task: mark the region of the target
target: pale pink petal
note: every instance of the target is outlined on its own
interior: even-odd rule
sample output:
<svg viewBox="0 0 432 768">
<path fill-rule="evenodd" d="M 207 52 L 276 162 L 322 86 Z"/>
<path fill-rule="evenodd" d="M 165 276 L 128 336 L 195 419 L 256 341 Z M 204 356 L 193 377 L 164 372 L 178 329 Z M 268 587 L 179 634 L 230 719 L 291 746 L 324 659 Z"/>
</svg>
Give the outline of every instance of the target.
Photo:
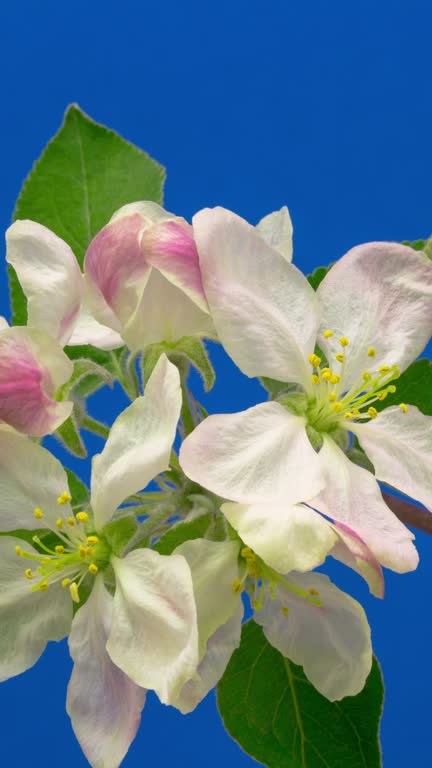
<svg viewBox="0 0 432 768">
<path fill-rule="evenodd" d="M 306 435 L 304 418 L 290 413 L 277 402 L 267 402 L 236 414 L 226 414 L 210 416 L 195 429 L 182 444 L 179 459 L 185 474 L 191 479 L 223 498 L 244 503 L 263 502 L 282 498 L 287 504 L 310 499 L 322 488 L 320 462 Z"/>
<path fill-rule="evenodd" d="M 72 334 L 80 309 L 83 291 L 82 276 L 76 259 L 70 247 L 60 238 L 45 226 L 29 220 L 21 220 L 15 222 L 7 231 L 6 236 L 7 248 L 6 259 L 14 268 L 27 299 L 28 325 L 46 331 L 64 346 Z"/>
<path fill-rule="evenodd" d="M 384 578 L 382 569 L 379 562 L 372 552 L 358 535 L 347 526 L 342 523 L 334 523 L 333 528 L 338 535 L 339 539 L 329 554 L 357 572 L 365 579 L 368 584 L 370 590 L 373 595 L 380 598 L 384 597 Z"/>
<path fill-rule="evenodd" d="M 231 525 L 238 533 L 242 541 L 248 546 L 270 567 L 281 573 L 293 570 L 304 571 L 310 570 L 322 564 L 338 539 L 331 526 L 321 515 L 304 505 L 296 505 L 280 500 L 272 503 L 245 504 L 223 503 L 221 510 Z"/>
<path fill-rule="evenodd" d="M 106 643 L 112 626 L 112 607 L 113 599 L 104 586 L 102 576 L 98 576 L 89 598 L 75 615 L 69 639 L 70 654 L 75 663 L 68 689 L 67 700 L 67 710 L 72 722 L 74 732 L 87 759 L 93 768 L 119 768 L 138 730 L 147 692 L 133 683 L 112 661 L 106 650 Z"/>
<path fill-rule="evenodd" d="M 403 573 L 415 569 L 418 563 L 418 554 L 412 542 L 413 535 L 397 518 L 384 501 L 376 479 L 369 471 L 352 463 L 331 438 L 325 436 L 323 445 L 318 455 L 326 483 L 318 497 L 310 502 L 311 506 L 329 517 L 337 523 L 342 523 L 359 536 L 382 565 L 397 572 Z"/>
<path fill-rule="evenodd" d="M 9 328 L 9 325 L 7 321 L 4 317 L 0 316 L 0 332 Z"/>
<path fill-rule="evenodd" d="M 194 234 L 199 254 L 204 287 L 219 339 L 240 369 L 248 376 L 268 376 L 282 381 L 297 382 L 308 387 L 311 372 L 307 357 L 314 349 L 316 333 L 319 324 L 318 303 L 314 292 L 305 277 L 277 251 L 266 243 L 255 228 L 233 213 L 221 208 L 201 210 L 193 219 Z"/>
<path fill-rule="evenodd" d="M 293 234 L 293 227 L 290 215 L 287 207 L 283 206 L 280 210 L 272 212 L 260 220 L 256 227 L 256 229 L 263 238 L 269 245 L 280 253 L 287 261 L 292 262 L 293 246 L 292 242 Z"/>
<path fill-rule="evenodd" d="M 316 292 L 323 307 L 322 333 L 326 328 L 334 331 L 333 337 L 325 339 L 322 335 L 319 342 L 332 365 L 335 353 L 342 351 L 338 342 L 339 337 L 347 337 L 350 345 L 345 349 L 346 357 L 344 380 L 347 387 L 367 369 L 376 371 L 379 366 L 397 364 L 402 371 L 421 353 L 432 335 L 432 263 L 424 254 L 397 243 L 378 243 L 365 244 L 354 248 L 342 257 L 329 271 Z M 376 355 L 372 360 L 367 354 L 369 347 L 375 348 Z"/>
<path fill-rule="evenodd" d="M 299 596 L 278 585 L 273 600 L 267 594 L 262 610 L 255 612 L 254 620 L 262 626 L 267 640 L 288 659 L 303 667 L 305 674 L 318 691 L 331 701 L 358 694 L 363 688 L 371 668 L 372 654 L 370 630 L 364 610 L 356 601 L 333 585 L 326 576 L 317 573 L 287 574 L 287 580 L 306 593 L 305 597 Z M 318 600 L 320 605 L 314 604 L 313 599 Z"/>
<path fill-rule="evenodd" d="M 107 350 L 112 350 L 124 346 L 124 342 L 120 334 L 110 328 L 98 322 L 92 315 L 86 301 L 81 304 L 81 309 L 77 319 L 74 331 L 68 343 L 70 345 L 85 345 L 90 344 L 100 349 Z"/>
<path fill-rule="evenodd" d="M 29 435 L 38 437 L 53 432 L 70 414 L 73 406 L 71 402 L 57 402 L 55 398 L 57 389 L 69 380 L 73 370 L 73 365 L 57 342 L 43 331 L 18 326 L 0 331 L 0 420 Z"/>
<path fill-rule="evenodd" d="M 406 414 L 397 406 L 384 409 L 376 418 L 364 424 L 353 424 L 349 426 L 357 436 L 361 445 L 374 465 L 376 477 L 423 504 L 432 512 L 432 417 L 425 415 L 416 407 L 410 405 Z"/>
</svg>

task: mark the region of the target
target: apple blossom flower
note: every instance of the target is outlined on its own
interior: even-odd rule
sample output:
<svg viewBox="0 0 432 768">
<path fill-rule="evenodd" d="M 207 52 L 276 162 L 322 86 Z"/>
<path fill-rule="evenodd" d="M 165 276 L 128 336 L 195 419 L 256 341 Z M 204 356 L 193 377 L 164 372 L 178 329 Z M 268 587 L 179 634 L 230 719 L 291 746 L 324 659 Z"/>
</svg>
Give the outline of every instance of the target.
<svg viewBox="0 0 432 768">
<path fill-rule="evenodd" d="M 19 528 L 37 529 L 32 545 L 13 535 L 0 536 L 0 618 L 3 628 L 0 639 L 0 680 L 5 680 L 33 666 L 49 640 L 60 640 L 69 633 L 70 652 L 75 663 L 68 691 L 67 707 L 77 737 L 92 768 L 118 768 L 138 728 L 146 689 L 154 689 L 163 703 L 178 695 L 185 682 L 194 674 L 198 663 L 198 637 L 191 571 L 184 557 L 178 554 L 163 556 L 151 549 L 136 549 L 121 557 L 114 554 L 104 530 L 124 500 L 167 468 L 181 406 L 180 380 L 177 369 L 162 355 L 143 394 L 116 419 L 102 453 L 94 457 L 91 485 L 91 508 L 73 513 L 65 471 L 48 451 L 7 427 L 0 427 L 0 530 L 9 532 Z M 81 605 L 81 598 L 90 590 L 88 600 Z M 79 606 L 73 619 L 73 603 Z"/>
<path fill-rule="evenodd" d="M 305 571 L 318 564 L 333 545 L 325 531 L 325 516 L 353 533 L 348 540 L 354 551 L 360 543 L 383 565 L 401 573 L 415 568 L 419 559 L 410 533 L 395 517 L 382 498 L 377 481 L 383 481 L 432 509 L 432 418 L 403 403 L 378 412 L 375 406 L 393 392 L 398 375 L 424 350 L 432 332 L 432 266 L 426 255 L 395 243 L 370 243 L 353 248 L 331 268 L 315 293 L 302 273 L 259 237 L 256 230 L 235 214 L 220 208 L 198 212 L 193 221 L 204 287 L 219 339 L 241 370 L 248 376 L 262 375 L 288 384 L 279 402 L 265 402 L 241 413 L 209 416 L 184 442 L 180 455 L 181 466 L 190 478 L 230 502 L 221 508 L 244 542 L 275 567 L 283 565 L 294 541 L 298 550 L 297 570 Z M 375 475 L 350 461 L 346 453 L 354 435 L 374 465 Z"/>
<path fill-rule="evenodd" d="M 186 558 L 191 569 L 197 610 L 200 656 L 200 662 L 196 673 L 182 688 L 177 697 L 170 702 L 184 713 L 192 711 L 199 702 L 220 680 L 233 652 L 240 642 L 243 607 L 241 596 L 243 589 L 250 596 L 256 622 L 262 625 L 268 641 L 287 658 L 302 666 L 306 675 L 314 686 L 330 700 L 336 700 L 348 695 L 355 695 L 363 688 L 371 667 L 372 653 L 369 626 L 362 607 L 353 599 L 334 586 L 326 576 L 316 573 L 301 574 L 293 572 L 283 575 L 274 570 L 250 549 L 237 540 L 218 542 L 196 539 L 180 545 L 174 552 Z"/>
<path fill-rule="evenodd" d="M 71 345 L 91 344 L 99 348 L 109 350 L 122 346 L 123 342 L 119 335 L 110 328 L 100 325 L 91 314 L 86 301 L 84 280 L 74 254 L 68 244 L 46 227 L 36 222 L 28 220 L 19 220 L 10 226 L 6 233 L 6 242 L 7 246 L 6 259 L 14 269 L 27 299 L 28 325 L 46 332 L 56 339 L 62 346 Z"/>
<path fill-rule="evenodd" d="M 41 437 L 56 430 L 69 416 L 73 406 L 72 402 L 56 402 L 56 391 L 71 378 L 73 365 L 58 343 L 45 332 L 29 327 L 9 327 L 5 319 L 0 318 L 0 421 L 30 436 Z"/>
</svg>

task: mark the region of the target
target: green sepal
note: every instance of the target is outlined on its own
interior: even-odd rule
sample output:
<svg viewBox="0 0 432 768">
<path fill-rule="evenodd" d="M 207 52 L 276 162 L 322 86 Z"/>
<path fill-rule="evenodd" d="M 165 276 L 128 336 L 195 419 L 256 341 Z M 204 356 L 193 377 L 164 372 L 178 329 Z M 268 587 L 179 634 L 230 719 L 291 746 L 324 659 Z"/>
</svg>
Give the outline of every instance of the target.
<svg viewBox="0 0 432 768">
<path fill-rule="evenodd" d="M 67 400 L 71 391 L 85 397 L 94 392 L 106 384 L 112 388 L 114 378 L 113 373 L 104 366 L 91 359 L 79 358 L 74 361 L 74 369 L 71 377 L 68 382 L 59 389 L 56 394 L 56 399 L 59 401 Z"/>
<path fill-rule="evenodd" d="M 383 683 L 378 663 L 374 660 L 371 672 L 364 688 L 356 697 L 348 697 L 336 702 L 330 702 L 315 689 L 305 676 L 301 667 L 294 665 L 268 643 L 261 628 L 250 620 L 243 627 L 240 647 L 234 652 L 217 690 L 218 707 L 226 729 L 244 751 L 269 768 L 379 768 L 381 762 L 378 733 L 383 701 Z"/>
<path fill-rule="evenodd" d="M 138 526 L 137 522 L 134 516 L 127 516 L 109 522 L 102 530 L 101 534 L 107 541 L 115 556 L 121 557 L 127 545 L 137 532 Z"/>
<path fill-rule="evenodd" d="M 186 541 L 205 537 L 206 533 L 210 526 L 212 521 L 212 517 L 210 513 L 205 513 L 189 522 L 181 522 L 174 526 L 155 543 L 152 548 L 163 555 L 169 555 L 179 546 Z"/>
<path fill-rule="evenodd" d="M 71 504 L 73 508 L 78 507 L 83 507 L 88 505 L 90 500 L 90 491 L 80 478 L 70 469 L 66 469 L 70 494 L 72 498 Z"/>
<path fill-rule="evenodd" d="M 425 240 L 421 239 L 412 242 L 408 241 L 403 241 L 403 244 L 408 246 L 412 248 L 417 251 L 423 251 L 427 255 L 429 259 L 432 259 L 432 236 Z"/>
<path fill-rule="evenodd" d="M 310 284 L 313 288 L 316 291 L 322 281 L 326 275 L 333 265 L 333 262 L 327 267 L 319 267 L 311 274 L 307 278 Z"/>
<path fill-rule="evenodd" d="M 388 407 L 402 403 L 416 406 L 426 415 L 432 415 L 432 362 L 425 358 L 413 362 L 401 375 L 398 379 L 393 382 L 396 387 L 396 392 L 387 396 L 384 401 L 378 401 L 373 404 L 378 412 Z"/>
<path fill-rule="evenodd" d="M 57 429 L 54 434 L 54 435 L 70 453 L 79 458 L 87 458 L 87 451 L 81 436 L 78 421 L 76 417 L 75 406 L 70 416 Z"/>
<path fill-rule="evenodd" d="M 142 373 L 143 385 L 146 385 L 158 361 L 161 354 L 165 353 L 171 362 L 181 367 L 187 362 L 194 367 L 201 376 L 204 386 L 206 392 L 210 391 L 214 384 L 215 380 L 215 372 L 211 363 L 204 343 L 201 339 L 191 336 L 184 336 L 177 341 L 172 343 L 164 342 L 147 346 L 142 355 Z"/>
</svg>

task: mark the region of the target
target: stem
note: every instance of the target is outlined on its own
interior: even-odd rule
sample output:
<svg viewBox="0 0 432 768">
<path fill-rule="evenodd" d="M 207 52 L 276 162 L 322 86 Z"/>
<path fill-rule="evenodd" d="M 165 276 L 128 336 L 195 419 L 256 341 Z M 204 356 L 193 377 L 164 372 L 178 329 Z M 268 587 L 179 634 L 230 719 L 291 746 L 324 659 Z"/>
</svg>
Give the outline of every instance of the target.
<svg viewBox="0 0 432 768">
<path fill-rule="evenodd" d="M 110 354 L 113 365 L 115 369 L 117 379 L 121 385 L 123 389 L 131 401 L 132 402 L 138 397 L 139 393 L 139 389 L 137 388 L 137 384 L 127 377 L 121 367 L 115 352 L 111 352 Z"/>
<path fill-rule="evenodd" d="M 405 499 L 399 498 L 382 490 L 382 495 L 386 503 L 399 519 L 405 524 L 416 528 L 428 534 L 432 534 L 432 514 L 421 507 Z"/>
</svg>

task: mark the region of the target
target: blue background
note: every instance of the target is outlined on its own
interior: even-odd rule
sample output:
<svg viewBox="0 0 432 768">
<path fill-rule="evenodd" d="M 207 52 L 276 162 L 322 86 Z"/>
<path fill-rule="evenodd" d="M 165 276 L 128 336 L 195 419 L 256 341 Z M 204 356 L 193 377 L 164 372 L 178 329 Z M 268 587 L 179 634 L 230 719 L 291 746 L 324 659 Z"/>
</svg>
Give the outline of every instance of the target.
<svg viewBox="0 0 432 768">
<path fill-rule="evenodd" d="M 374 239 L 404 240 L 427 236 L 432 229 L 431 182 L 431 64 L 428 35 L 432 18 L 431 3 L 414 0 L 313 1 L 267 0 L 192 0 L 157 2 L 77 0 L 73 3 L 27 0 L 3 6 L 0 54 L 3 114 L 1 124 L 1 225 L 6 228 L 22 181 L 47 140 L 56 131 L 68 102 L 77 101 L 86 112 L 138 144 L 167 166 L 166 208 L 189 217 L 205 205 L 225 205 L 253 222 L 287 202 L 295 225 L 295 263 L 308 272 L 342 255 L 352 245 Z M 431 538 L 418 534 L 418 545 L 422 558 L 418 572 L 403 577 L 387 574 L 387 596 L 383 603 L 370 598 L 360 579 L 338 569 L 335 578 L 364 602 L 373 629 L 374 645 L 386 676 L 387 696 L 382 732 L 385 768 L 428 765 L 430 752 Z M 65 643 L 51 647 L 32 671 L 0 686 L 0 759 L 2 764 L 43 768 L 54 760 L 65 768 L 87 765 L 73 736 L 63 705 L 70 665 Z M 254 764 L 223 731 L 212 695 L 187 719 L 160 705 L 150 696 L 139 735 L 123 765 L 127 768 L 153 764 L 211 768 L 222 764 L 248 767 Z M 237 410 L 265 399 L 259 385 L 241 377 L 220 350 L 213 354 L 220 380 L 207 403 L 211 411 Z M 115 414 L 121 406 L 112 394 L 94 402 L 94 412 Z M 1 299 L 6 302 L 4 269 Z"/>
</svg>

